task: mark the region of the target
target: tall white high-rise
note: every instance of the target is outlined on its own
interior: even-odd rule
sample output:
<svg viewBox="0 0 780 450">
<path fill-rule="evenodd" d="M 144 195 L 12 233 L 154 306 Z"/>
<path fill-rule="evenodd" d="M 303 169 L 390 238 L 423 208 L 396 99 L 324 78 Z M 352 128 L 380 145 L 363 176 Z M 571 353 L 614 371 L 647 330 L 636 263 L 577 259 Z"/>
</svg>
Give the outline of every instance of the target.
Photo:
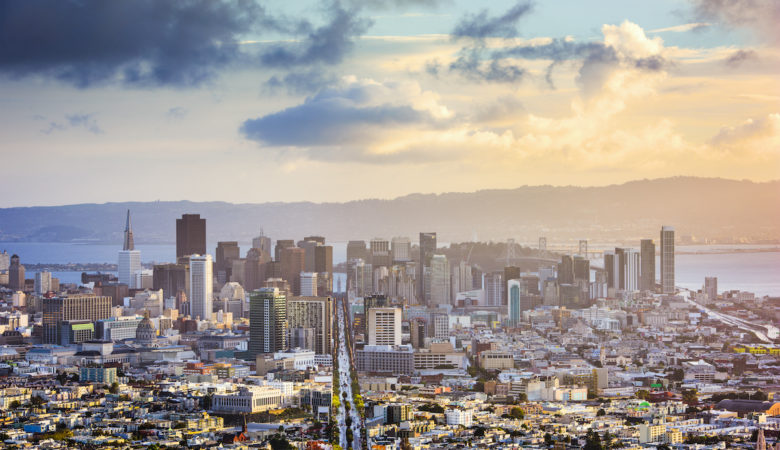
<svg viewBox="0 0 780 450">
<path fill-rule="evenodd" d="M 189 298 L 190 306 L 190 315 L 194 318 L 198 317 L 202 320 L 210 320 L 212 315 L 213 277 L 213 263 L 211 255 L 191 255 L 189 259 L 190 265 L 190 294 Z"/>
<path fill-rule="evenodd" d="M 35 274 L 35 282 L 34 286 L 36 295 L 43 295 L 52 290 L 52 277 L 50 272 L 41 271 Z"/>
<path fill-rule="evenodd" d="M 663 226 L 660 233 L 660 270 L 662 293 L 667 294 L 671 294 L 675 293 L 675 231 L 673 227 L 669 226 Z"/>
<path fill-rule="evenodd" d="M 317 288 L 318 278 L 318 274 L 315 272 L 301 272 L 300 276 L 301 296 L 308 297 L 316 297 L 318 292 Z"/>
<path fill-rule="evenodd" d="M 129 286 L 129 288 L 133 289 L 137 288 L 135 281 L 135 273 L 141 270 L 141 255 L 139 250 L 123 250 L 118 252 L 118 281 Z"/>
<path fill-rule="evenodd" d="M 624 252 L 621 270 L 621 278 L 623 281 L 623 289 L 627 291 L 635 291 L 639 290 L 640 255 L 635 249 L 625 248 Z"/>
</svg>

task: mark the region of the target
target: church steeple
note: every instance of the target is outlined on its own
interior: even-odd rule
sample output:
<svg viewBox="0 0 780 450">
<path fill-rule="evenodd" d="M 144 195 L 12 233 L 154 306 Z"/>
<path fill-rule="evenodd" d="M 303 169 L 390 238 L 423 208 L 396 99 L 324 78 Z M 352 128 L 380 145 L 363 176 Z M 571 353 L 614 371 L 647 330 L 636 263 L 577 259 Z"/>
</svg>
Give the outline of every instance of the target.
<svg viewBox="0 0 780 450">
<path fill-rule="evenodd" d="M 130 212 L 128 208 L 126 222 L 126 227 L 124 233 L 124 241 L 123 250 L 134 250 L 134 245 L 133 234 L 131 224 Z"/>
</svg>

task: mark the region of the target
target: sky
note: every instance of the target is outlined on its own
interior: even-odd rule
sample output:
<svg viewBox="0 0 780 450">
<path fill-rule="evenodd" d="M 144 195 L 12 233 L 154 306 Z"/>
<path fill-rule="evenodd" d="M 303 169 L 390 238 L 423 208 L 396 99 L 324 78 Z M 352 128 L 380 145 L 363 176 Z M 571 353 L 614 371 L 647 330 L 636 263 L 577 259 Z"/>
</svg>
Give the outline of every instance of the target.
<svg viewBox="0 0 780 450">
<path fill-rule="evenodd" d="M 197 0 L 162 2 L 147 0 L 0 0 L 0 207 L 124 201 L 184 200 L 247 203 L 287 201 L 337 202 L 368 198 L 391 198 L 417 192 L 433 193 L 541 185 L 605 185 L 639 179 L 686 175 L 765 181 L 780 178 L 780 4 L 775 0 L 660 0 L 649 2 L 557 0 L 536 1 L 398 0 L 251 1 Z"/>
</svg>

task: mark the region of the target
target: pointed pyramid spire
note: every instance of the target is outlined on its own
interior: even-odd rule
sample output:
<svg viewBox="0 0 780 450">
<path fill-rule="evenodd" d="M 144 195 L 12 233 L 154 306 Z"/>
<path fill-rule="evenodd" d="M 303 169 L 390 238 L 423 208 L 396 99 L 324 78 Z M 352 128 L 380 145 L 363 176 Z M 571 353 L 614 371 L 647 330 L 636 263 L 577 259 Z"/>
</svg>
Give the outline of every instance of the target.
<svg viewBox="0 0 780 450">
<path fill-rule="evenodd" d="M 129 209 L 127 210 L 126 227 L 124 233 L 124 241 L 123 250 L 134 250 L 134 244 L 132 228 L 131 223 L 130 213 Z"/>
</svg>

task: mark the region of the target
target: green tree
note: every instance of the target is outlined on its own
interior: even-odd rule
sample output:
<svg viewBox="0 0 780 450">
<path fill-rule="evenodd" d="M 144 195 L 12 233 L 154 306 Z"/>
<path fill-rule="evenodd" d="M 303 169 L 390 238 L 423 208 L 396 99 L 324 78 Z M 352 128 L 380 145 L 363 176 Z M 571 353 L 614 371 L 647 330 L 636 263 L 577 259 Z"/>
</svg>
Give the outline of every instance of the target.
<svg viewBox="0 0 780 450">
<path fill-rule="evenodd" d="M 605 448 L 602 446 L 600 434 L 592 429 L 587 432 L 586 437 L 586 442 L 583 448 L 585 450 L 602 450 Z"/>
<path fill-rule="evenodd" d="M 698 402 L 698 398 L 697 391 L 694 389 L 690 389 L 683 391 L 682 397 L 682 401 L 687 404 L 697 404 Z"/>
<path fill-rule="evenodd" d="M 606 411 L 602 408 L 600 408 L 597 412 L 597 414 L 596 414 L 598 417 L 607 415 L 606 414 Z"/>
<path fill-rule="evenodd" d="M 16 409 L 22 406 L 19 400 L 13 400 L 9 405 L 10 409 Z"/>
<path fill-rule="evenodd" d="M 119 385 L 117 382 L 113 382 L 109 388 L 109 392 L 112 394 L 118 394 L 119 392 Z"/>
<path fill-rule="evenodd" d="M 524 412 L 522 408 L 516 407 L 511 408 L 509 415 L 511 419 L 522 420 L 524 417 Z"/>
<path fill-rule="evenodd" d="M 483 427 L 477 427 L 474 431 L 473 436 L 476 437 L 484 437 L 486 429 Z"/>
<path fill-rule="evenodd" d="M 42 397 L 36 395 L 30 398 L 30 403 L 34 406 L 39 406 L 43 405 L 47 403 Z"/>
</svg>

